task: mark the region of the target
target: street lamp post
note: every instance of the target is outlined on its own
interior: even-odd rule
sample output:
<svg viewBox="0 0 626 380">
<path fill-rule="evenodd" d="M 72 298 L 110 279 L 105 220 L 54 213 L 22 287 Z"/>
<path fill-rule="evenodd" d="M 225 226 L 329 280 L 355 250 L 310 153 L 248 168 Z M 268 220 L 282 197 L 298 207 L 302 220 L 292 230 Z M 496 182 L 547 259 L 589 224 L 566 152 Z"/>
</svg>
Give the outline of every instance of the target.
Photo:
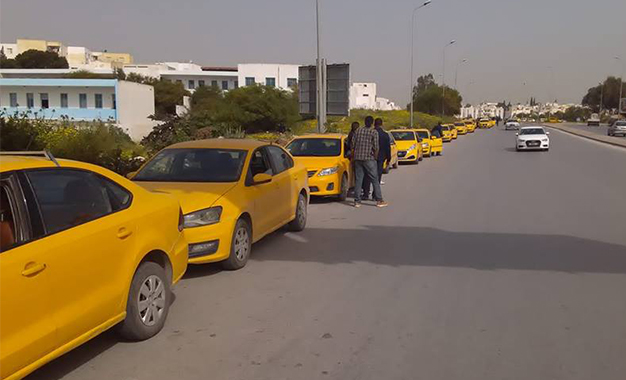
<svg viewBox="0 0 626 380">
<path fill-rule="evenodd" d="M 410 70 L 410 123 L 409 127 L 412 128 L 414 121 L 414 103 L 413 94 L 414 82 L 413 84 L 414 78 L 414 72 L 413 74 L 414 66 L 414 26 L 416 11 L 430 4 L 432 0 L 427 0 L 421 5 L 413 9 L 411 21 L 411 52 L 410 57 L 411 55 Z"/>
<path fill-rule="evenodd" d="M 445 114 L 445 72 L 446 48 L 449 46 L 453 45 L 456 41 L 457 40 L 451 40 L 449 43 L 444 46 L 443 53 L 443 60 L 442 81 L 442 92 L 443 90 L 442 97 L 442 118 Z"/>
<path fill-rule="evenodd" d="M 458 72 L 459 66 L 460 64 L 468 62 L 468 60 L 466 59 L 462 59 L 457 62 L 455 72 L 455 81 L 454 88 L 457 89 L 457 84 Z"/>
<path fill-rule="evenodd" d="M 324 132 L 325 126 L 325 121 L 326 117 L 324 109 L 324 104 L 322 102 L 324 98 L 323 93 L 324 86 L 322 82 L 323 81 L 322 68 L 322 63 L 320 53 L 320 33 L 319 0 L 316 0 L 316 33 L 317 51 L 316 74 L 317 89 L 316 92 L 317 93 L 316 100 L 317 108 L 316 106 L 317 120 L 317 129 L 318 133 Z"/>
<path fill-rule="evenodd" d="M 618 117 L 621 112 L 622 112 L 621 103 L 623 96 L 623 89 L 624 75 L 626 63 L 618 56 L 615 56 L 614 59 L 619 60 L 622 65 L 620 79 L 620 89 L 618 103 Z"/>
</svg>

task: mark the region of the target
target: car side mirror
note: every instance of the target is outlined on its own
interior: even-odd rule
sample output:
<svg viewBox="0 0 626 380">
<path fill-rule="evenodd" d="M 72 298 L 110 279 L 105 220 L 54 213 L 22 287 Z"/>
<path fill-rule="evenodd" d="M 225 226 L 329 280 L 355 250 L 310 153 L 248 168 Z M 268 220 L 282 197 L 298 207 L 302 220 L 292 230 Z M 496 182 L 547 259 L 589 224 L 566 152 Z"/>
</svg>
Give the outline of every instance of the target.
<svg viewBox="0 0 626 380">
<path fill-rule="evenodd" d="M 550 135 L 550 132 L 546 132 L 546 135 Z"/>
<path fill-rule="evenodd" d="M 130 173 L 126 174 L 126 178 L 131 179 L 137 174 L 137 171 L 131 171 L 133 172 L 128 172 Z"/>
<path fill-rule="evenodd" d="M 519 136 L 519 133 L 515 133 L 516 136 Z"/>
<path fill-rule="evenodd" d="M 270 174 L 264 173 L 259 173 L 253 176 L 253 185 L 258 185 L 271 182 L 272 181 L 272 177 Z"/>
</svg>

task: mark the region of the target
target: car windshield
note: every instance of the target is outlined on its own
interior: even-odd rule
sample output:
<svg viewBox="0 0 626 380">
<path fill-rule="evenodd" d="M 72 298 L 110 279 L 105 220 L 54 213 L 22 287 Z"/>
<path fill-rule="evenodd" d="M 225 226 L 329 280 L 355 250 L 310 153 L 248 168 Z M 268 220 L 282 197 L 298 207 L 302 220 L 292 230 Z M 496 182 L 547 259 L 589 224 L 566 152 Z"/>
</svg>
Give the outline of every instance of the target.
<svg viewBox="0 0 626 380">
<path fill-rule="evenodd" d="M 614 124 L 617 126 L 626 126 L 626 121 L 619 121 Z"/>
<path fill-rule="evenodd" d="M 520 135 L 541 135 L 545 134 L 544 130 L 541 128 L 525 128 L 520 131 Z"/>
<path fill-rule="evenodd" d="M 244 164 L 247 151 L 243 150 L 213 149 L 167 149 L 160 152 L 143 167 L 132 180 L 141 181 L 164 182 L 235 182 L 239 180 Z"/>
<path fill-rule="evenodd" d="M 412 131 L 393 131 L 395 132 L 391 132 L 395 140 L 400 141 L 407 141 L 416 140 L 415 133 Z"/>
<path fill-rule="evenodd" d="M 424 131 L 417 131 L 416 133 L 419 137 L 423 139 L 427 139 L 431 137 L 430 136 L 428 132 Z"/>
<path fill-rule="evenodd" d="M 465 123 L 461 122 L 457 122 L 459 123 L 455 123 L 455 126 L 461 126 L 461 127 L 465 126 Z"/>
<path fill-rule="evenodd" d="M 443 127 L 442 125 L 442 130 L 446 131 L 450 131 L 450 126 L 444 125 Z"/>
<path fill-rule="evenodd" d="M 302 139 L 297 139 L 291 142 L 286 148 L 294 157 L 303 156 L 330 157 L 341 155 L 341 140 L 336 138 L 330 138 L 326 139 L 318 138 L 300 138 Z"/>
</svg>

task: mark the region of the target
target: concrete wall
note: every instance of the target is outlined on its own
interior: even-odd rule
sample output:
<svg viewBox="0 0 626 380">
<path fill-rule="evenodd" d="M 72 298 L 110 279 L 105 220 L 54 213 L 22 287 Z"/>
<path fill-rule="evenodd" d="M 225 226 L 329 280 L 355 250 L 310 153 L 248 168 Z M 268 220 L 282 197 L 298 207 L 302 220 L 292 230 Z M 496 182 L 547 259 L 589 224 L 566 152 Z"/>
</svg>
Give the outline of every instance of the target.
<svg viewBox="0 0 626 380">
<path fill-rule="evenodd" d="M 239 86 L 242 87 L 246 85 L 246 77 L 254 78 L 256 84 L 266 85 L 266 78 L 275 78 L 276 86 L 282 89 L 288 90 L 288 78 L 295 78 L 297 81 L 299 74 L 299 65 L 277 64 L 238 64 L 238 76 Z"/>
<path fill-rule="evenodd" d="M 5 55 L 8 59 L 14 59 L 18 52 L 17 44 L 7 43 L 1 43 L 0 46 L 3 50 Z"/>
<path fill-rule="evenodd" d="M 148 118 L 155 113 L 154 96 L 154 88 L 149 85 L 145 85 L 132 82 L 123 81 L 119 81 L 117 85 L 117 98 L 118 124 L 130 135 L 133 140 L 138 141 L 140 140 L 151 132 L 156 123 Z"/>
<path fill-rule="evenodd" d="M 353 83 L 350 88 L 350 109 L 370 109 L 374 110 L 377 106 L 376 102 L 377 96 L 377 88 L 376 83 Z"/>
</svg>

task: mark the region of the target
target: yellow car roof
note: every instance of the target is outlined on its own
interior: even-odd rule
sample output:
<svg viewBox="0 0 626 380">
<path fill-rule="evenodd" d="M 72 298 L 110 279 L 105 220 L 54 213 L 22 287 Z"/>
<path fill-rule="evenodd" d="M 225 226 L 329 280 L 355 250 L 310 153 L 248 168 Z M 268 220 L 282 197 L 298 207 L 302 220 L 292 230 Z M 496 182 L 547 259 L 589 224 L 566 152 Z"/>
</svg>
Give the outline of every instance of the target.
<svg viewBox="0 0 626 380">
<path fill-rule="evenodd" d="M 193 149 L 212 148 L 230 149 L 251 150 L 265 145 L 269 145 L 269 143 L 251 139 L 224 139 L 216 138 L 214 139 L 196 140 L 183 142 L 174 144 L 167 147 L 164 149 L 172 149 L 189 148 Z"/>
<path fill-rule="evenodd" d="M 417 128 L 415 129 L 413 130 L 415 131 L 426 132 L 430 132 L 428 133 L 432 132 L 428 129 L 424 128 Z"/>
<path fill-rule="evenodd" d="M 325 134 L 315 133 L 310 133 L 312 134 L 308 134 L 297 136 L 295 136 L 294 139 L 309 138 L 341 138 L 346 136 L 344 134 L 336 133 L 329 133 Z"/>
<path fill-rule="evenodd" d="M 56 164 L 48 158 L 36 156 L 25 156 L 15 155 L 15 156 L 7 154 L 0 156 L 0 171 L 5 172 L 16 170 L 43 168 L 56 167 Z M 105 169 L 95 165 L 77 161 L 64 159 L 56 159 L 60 167 L 80 168 L 98 172 L 100 172 Z"/>
</svg>

